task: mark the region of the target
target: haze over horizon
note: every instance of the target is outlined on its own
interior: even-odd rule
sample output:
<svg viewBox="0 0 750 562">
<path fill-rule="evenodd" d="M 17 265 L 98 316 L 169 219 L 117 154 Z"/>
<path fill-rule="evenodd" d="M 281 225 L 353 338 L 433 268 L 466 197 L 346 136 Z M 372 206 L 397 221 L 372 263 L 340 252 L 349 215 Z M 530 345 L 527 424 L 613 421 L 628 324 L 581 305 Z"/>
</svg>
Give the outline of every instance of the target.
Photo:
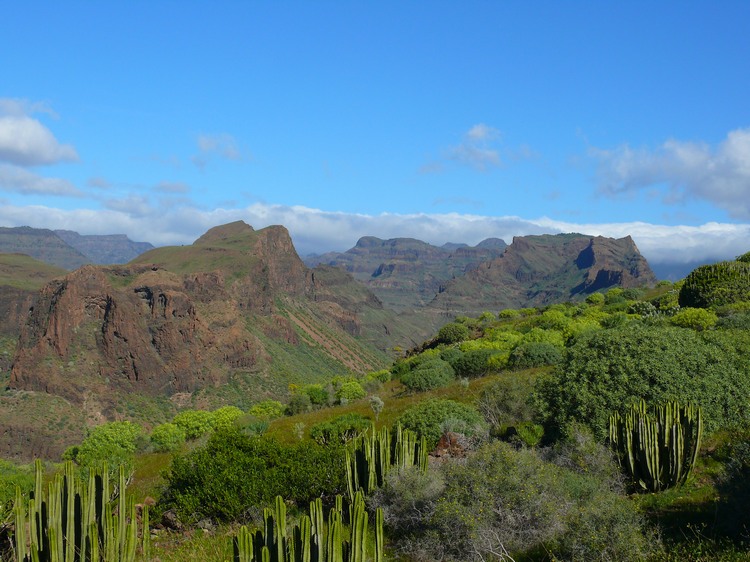
<svg viewBox="0 0 750 562">
<path fill-rule="evenodd" d="M 0 46 L 0 225 L 74 230 L 82 234 L 121 234 L 157 245 L 190 243 L 213 226 L 241 219 L 256 228 L 281 223 L 289 229 L 300 254 L 346 250 L 364 235 L 417 238 L 439 245 L 449 242 L 477 243 L 488 237 L 567 232 L 618 237 L 631 235 L 645 257 L 654 264 L 728 259 L 750 250 L 750 47 L 748 2 L 630 3 L 539 2 L 285 3 L 257 2 L 48 3 L 31 1 L 5 11 Z"/>
</svg>

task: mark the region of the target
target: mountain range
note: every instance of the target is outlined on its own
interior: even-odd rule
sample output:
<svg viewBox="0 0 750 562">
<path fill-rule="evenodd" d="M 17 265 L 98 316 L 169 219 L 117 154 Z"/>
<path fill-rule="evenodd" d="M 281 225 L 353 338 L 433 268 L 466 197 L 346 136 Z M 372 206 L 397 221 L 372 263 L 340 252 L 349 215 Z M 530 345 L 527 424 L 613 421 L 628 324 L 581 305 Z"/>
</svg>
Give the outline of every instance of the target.
<svg viewBox="0 0 750 562">
<path fill-rule="evenodd" d="M 0 254 L 0 312 L 7 312 L 0 324 L 0 366 L 9 391 L 0 396 L 0 457 L 58 456 L 65 445 L 80 440 L 86 427 L 104 420 L 133 419 L 157 423 L 184 406 L 211 408 L 228 403 L 245 407 L 264 398 L 286 398 L 289 385 L 323 382 L 335 377 L 381 369 L 394 359 L 394 348 L 409 348 L 421 342 L 457 315 L 549 304 L 583 297 L 599 289 L 655 284 L 657 280 L 629 237 L 617 240 L 575 234 L 516 237 L 509 246 L 493 238 L 475 247 L 454 244 L 439 248 L 417 240 L 364 238 L 346 253 L 318 257 L 307 266 L 297 254 L 286 228 L 277 225 L 258 230 L 240 221 L 212 228 L 191 245 L 154 248 L 121 265 L 85 265 L 70 272 L 18 254 Z M 33 233 L 22 229 L 28 247 L 35 248 Z M 103 237 L 109 243 L 122 244 L 122 238 Z"/>
</svg>

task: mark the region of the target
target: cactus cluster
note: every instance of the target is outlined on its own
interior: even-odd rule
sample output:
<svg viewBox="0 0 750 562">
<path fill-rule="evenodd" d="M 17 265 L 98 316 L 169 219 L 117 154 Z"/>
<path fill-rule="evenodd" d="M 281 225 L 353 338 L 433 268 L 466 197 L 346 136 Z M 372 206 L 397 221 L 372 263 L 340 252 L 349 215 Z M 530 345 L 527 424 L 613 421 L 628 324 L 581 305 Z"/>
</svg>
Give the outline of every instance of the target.
<svg viewBox="0 0 750 562">
<path fill-rule="evenodd" d="M 20 489 L 16 489 L 14 508 L 16 561 L 24 562 L 133 562 L 138 544 L 138 525 L 134 500 L 126 497 L 125 489 L 126 485 L 124 470 L 120 468 L 116 502 L 110 500 L 113 490 L 110 484 L 106 465 L 98 472 L 91 471 L 87 482 L 75 476 L 73 462 L 67 462 L 62 473 L 57 474 L 53 481 L 44 486 L 42 464 L 36 461 L 34 495 L 25 502 Z M 148 560 L 149 550 L 148 507 L 144 506 L 141 529 L 143 539 L 142 548 L 144 555 Z"/>
<path fill-rule="evenodd" d="M 639 404 L 630 408 L 624 417 L 617 412 L 610 417 L 609 441 L 621 464 L 640 488 L 647 491 L 656 492 L 683 484 L 687 479 L 696 461 L 700 447 L 703 425 L 701 408 L 693 405 L 682 406 L 675 402 L 669 402 L 663 405 L 654 407 L 651 412 L 647 412 L 646 403 L 642 399 Z"/>
<path fill-rule="evenodd" d="M 276 496 L 274 508 L 264 508 L 264 528 L 253 533 L 243 526 L 233 541 L 233 562 L 381 562 L 384 558 L 383 513 L 379 508 L 376 513 L 374 548 L 370 548 L 368 537 L 368 517 L 362 492 L 358 492 L 348 506 L 348 517 L 345 517 L 343 498 L 337 495 L 335 505 L 329 512 L 326 524 L 321 498 L 311 501 L 309 515 L 303 515 L 291 529 L 287 530 L 286 507 L 282 497 Z"/>
<path fill-rule="evenodd" d="M 392 467 L 402 468 L 410 466 L 419 466 L 422 471 L 426 471 L 428 452 L 425 437 L 419 438 L 415 432 L 408 430 L 404 430 L 398 425 L 392 434 L 386 426 L 377 431 L 373 428 L 353 441 L 351 453 L 347 448 L 346 456 L 347 483 L 350 499 L 354 498 L 357 491 L 362 491 L 368 495 L 378 487 L 382 486 L 386 475 Z"/>
</svg>

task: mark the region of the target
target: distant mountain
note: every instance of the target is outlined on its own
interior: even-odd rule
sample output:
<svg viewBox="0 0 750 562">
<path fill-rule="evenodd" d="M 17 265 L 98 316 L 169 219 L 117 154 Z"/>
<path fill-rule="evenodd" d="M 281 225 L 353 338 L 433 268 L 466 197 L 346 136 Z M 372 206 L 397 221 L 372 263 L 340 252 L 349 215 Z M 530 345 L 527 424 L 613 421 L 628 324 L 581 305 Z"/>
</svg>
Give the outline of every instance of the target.
<svg viewBox="0 0 750 562">
<path fill-rule="evenodd" d="M 664 262 L 652 265 L 652 268 L 657 278 L 661 280 L 666 280 L 674 282 L 684 279 L 687 275 L 695 269 L 703 265 L 714 263 L 717 260 L 703 260 L 701 261 L 693 261 L 685 263 L 674 263 Z"/>
<path fill-rule="evenodd" d="M 653 286 L 657 280 L 647 261 L 641 255 L 630 237 L 615 239 L 577 234 L 559 234 L 515 237 L 503 254 L 444 284 L 427 309 L 442 315 L 453 316 L 461 314 L 477 315 L 484 311 L 496 312 L 504 308 L 532 307 L 581 298 L 593 292 L 615 287 Z"/>
<path fill-rule="evenodd" d="M 55 234 L 72 247 L 91 260 L 92 263 L 106 265 L 127 263 L 141 254 L 154 248 L 152 244 L 145 242 L 135 242 L 131 240 L 124 234 L 100 235 L 82 235 L 76 232 L 68 230 L 54 230 Z"/>
<path fill-rule="evenodd" d="M 41 229 L 25 226 L 12 228 L 0 227 L 0 253 L 15 253 L 24 254 L 49 264 L 69 270 L 74 270 L 86 264 L 118 264 L 127 263 L 142 253 L 154 247 L 149 243 L 132 241 L 125 235 L 120 234 L 106 235 L 81 235 L 75 231 Z"/>
<path fill-rule="evenodd" d="M 0 227 L 0 252 L 24 254 L 43 262 L 68 270 L 72 270 L 92 262 L 93 260 L 74 248 L 59 237 L 54 231 L 47 229 L 40 229 L 24 226 L 15 228 Z"/>
<path fill-rule="evenodd" d="M 387 307 L 400 311 L 422 307 L 431 301 L 441 286 L 453 278 L 463 275 L 483 262 L 501 255 L 506 245 L 501 239 L 488 239 L 474 247 L 463 244 L 449 243 L 439 247 L 411 238 L 400 238 L 385 240 L 368 236 L 360 239 L 354 247 L 342 253 L 334 252 L 305 259 L 307 266 L 324 264 L 344 269 L 369 287 Z"/>
</svg>

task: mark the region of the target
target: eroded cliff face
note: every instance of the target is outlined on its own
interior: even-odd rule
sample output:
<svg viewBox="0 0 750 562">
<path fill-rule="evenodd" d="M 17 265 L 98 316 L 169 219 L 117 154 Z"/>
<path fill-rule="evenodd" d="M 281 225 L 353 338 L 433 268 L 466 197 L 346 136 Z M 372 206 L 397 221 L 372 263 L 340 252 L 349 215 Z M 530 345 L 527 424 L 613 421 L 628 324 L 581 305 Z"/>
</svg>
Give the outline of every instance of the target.
<svg viewBox="0 0 750 562">
<path fill-rule="evenodd" d="M 543 305 L 577 298 L 599 290 L 617 286 L 625 288 L 656 284 L 654 274 L 630 237 L 618 239 L 571 234 L 515 237 L 502 256 L 491 260 L 442 286 L 439 293 L 430 305 L 430 309 L 449 314 L 478 314 L 485 310 L 495 311 L 501 309 Z"/>
<path fill-rule="evenodd" d="M 48 392 L 79 404 L 87 391 L 106 397 L 108 393 L 137 392 L 152 396 L 168 396 L 226 383 L 235 371 L 256 371 L 273 361 L 258 336 L 293 345 L 299 343 L 298 333 L 320 332 L 318 344 L 328 351 L 341 346 L 344 334 L 357 335 L 362 331 L 357 313 L 326 297 L 331 292 L 313 276 L 297 256 L 286 228 L 270 227 L 257 232 L 241 222 L 210 230 L 190 247 L 153 250 L 127 266 L 86 266 L 43 287 L 23 326 L 11 372 L 10 388 Z M 326 330 L 316 330 L 315 320 L 302 320 L 303 314 L 278 314 L 278 301 L 309 306 L 330 325 Z M 346 366 L 364 371 L 374 365 L 366 361 Z"/>
</svg>

